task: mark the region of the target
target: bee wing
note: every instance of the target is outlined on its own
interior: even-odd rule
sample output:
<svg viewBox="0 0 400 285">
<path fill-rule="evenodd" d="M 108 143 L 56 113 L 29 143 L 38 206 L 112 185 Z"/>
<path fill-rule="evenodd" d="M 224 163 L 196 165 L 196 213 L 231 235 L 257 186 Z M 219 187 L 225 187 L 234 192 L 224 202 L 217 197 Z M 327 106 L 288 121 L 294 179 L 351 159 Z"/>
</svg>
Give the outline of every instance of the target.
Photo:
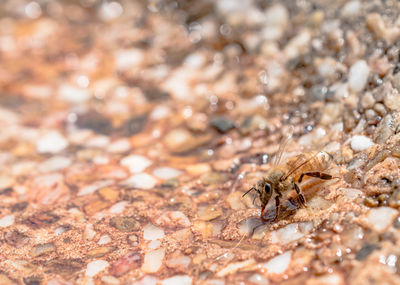
<svg viewBox="0 0 400 285">
<path fill-rule="evenodd" d="M 329 154 L 324 151 L 319 151 L 321 152 L 314 152 L 302 153 L 286 162 L 287 167 L 288 166 L 289 170 L 287 174 L 281 179 L 283 180 L 290 176 L 291 175 L 295 172 L 300 172 L 301 168 L 307 166 L 310 161 L 314 159 L 313 167 L 315 167 L 315 170 L 323 170 L 319 168 L 324 168 L 325 170 L 325 164 L 329 164 L 330 158 L 324 161 L 326 162 L 321 164 L 320 159 L 316 158 L 321 155 L 331 156 Z"/>
<path fill-rule="evenodd" d="M 292 139 L 293 131 L 293 127 L 291 127 L 288 132 L 283 139 L 276 154 L 275 155 L 273 163 L 274 166 L 278 165 L 282 162 L 281 161 L 283 154 L 285 151 L 289 141 Z"/>
</svg>

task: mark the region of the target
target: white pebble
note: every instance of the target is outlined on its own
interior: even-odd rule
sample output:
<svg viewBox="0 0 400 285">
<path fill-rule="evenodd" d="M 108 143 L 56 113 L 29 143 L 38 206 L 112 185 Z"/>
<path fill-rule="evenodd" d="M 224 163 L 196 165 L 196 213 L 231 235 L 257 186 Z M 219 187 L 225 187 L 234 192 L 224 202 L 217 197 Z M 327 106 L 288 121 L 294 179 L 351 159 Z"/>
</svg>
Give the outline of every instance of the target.
<svg viewBox="0 0 400 285">
<path fill-rule="evenodd" d="M 345 4 L 342 9 L 341 12 L 342 17 L 347 18 L 353 18 L 357 16 L 360 13 L 361 5 L 360 1 L 350 1 Z"/>
<path fill-rule="evenodd" d="M 108 136 L 100 135 L 96 135 L 88 140 L 85 144 L 86 147 L 95 148 L 104 148 L 108 145 L 109 145 L 110 138 Z"/>
<path fill-rule="evenodd" d="M 111 239 L 109 235 L 103 235 L 103 237 L 102 235 L 97 243 L 99 245 L 103 245 L 107 244 L 111 242 Z"/>
<path fill-rule="evenodd" d="M 359 92 L 363 90 L 367 82 L 370 71 L 370 69 L 367 63 L 363 60 L 359 60 L 351 66 L 349 73 L 349 81 L 348 79 L 350 89 L 354 92 Z"/>
<path fill-rule="evenodd" d="M 367 149 L 374 145 L 373 141 L 369 138 L 365 136 L 361 135 L 356 135 L 351 138 L 351 144 L 350 142 L 351 148 L 355 151 L 362 151 Z"/>
<path fill-rule="evenodd" d="M 303 237 L 303 236 L 311 231 L 312 227 L 312 222 L 306 222 L 304 223 L 293 223 L 286 226 L 276 231 L 271 232 L 271 235 L 279 240 L 281 244 L 286 244 L 299 239 Z"/>
<path fill-rule="evenodd" d="M 129 140 L 127 139 L 120 139 L 111 143 L 107 148 L 108 152 L 115 153 L 123 153 L 129 151 L 131 147 L 131 144 Z"/>
<path fill-rule="evenodd" d="M 134 49 L 122 50 L 116 52 L 115 57 L 116 68 L 120 70 L 126 70 L 140 66 L 143 63 L 144 59 L 144 53 L 141 49 Z"/>
<path fill-rule="evenodd" d="M 159 248 L 161 245 L 161 241 L 159 240 L 154 240 L 150 242 L 149 243 L 147 246 L 148 249 L 150 250 Z"/>
<path fill-rule="evenodd" d="M 164 230 L 160 228 L 149 223 L 143 228 L 143 238 L 146 240 L 153 240 L 162 239 L 165 235 Z"/>
<path fill-rule="evenodd" d="M 57 153 L 65 149 L 68 145 L 68 141 L 57 131 L 51 131 L 42 136 L 38 141 L 36 147 L 38 152 L 41 153 Z"/>
<path fill-rule="evenodd" d="M 98 189 L 112 185 L 114 182 L 114 180 L 100 180 L 102 181 L 97 181 L 92 184 L 91 184 L 80 189 L 77 195 L 80 196 L 82 196 L 90 194 L 96 192 Z"/>
<path fill-rule="evenodd" d="M 90 93 L 87 89 L 83 89 L 72 85 L 66 84 L 62 85 L 61 85 L 58 91 L 58 97 L 62 100 L 67 102 L 70 103 L 76 104 L 83 103 L 88 100 L 91 96 L 90 97 Z"/>
<path fill-rule="evenodd" d="M 269 280 L 264 276 L 260 274 L 256 274 L 258 273 L 251 275 L 249 279 L 249 281 L 255 284 L 263 285 L 267 285 L 269 284 Z"/>
<path fill-rule="evenodd" d="M 146 169 L 146 168 L 152 164 L 152 162 L 147 158 L 141 155 L 130 155 L 128 156 L 123 158 L 120 163 L 124 166 L 128 167 L 131 173 L 139 173 Z"/>
<path fill-rule="evenodd" d="M 261 266 L 268 270 L 268 273 L 282 274 L 283 273 L 288 269 L 291 259 L 291 254 L 293 254 L 289 251 L 270 259 L 268 262 L 262 264 Z"/>
<path fill-rule="evenodd" d="M 1 218 L 0 219 L 0 227 L 4 227 L 2 228 L 8 227 L 12 225 L 13 225 L 15 220 L 14 215 L 9 215 L 5 216 Z"/>
<path fill-rule="evenodd" d="M 171 109 L 166 106 L 162 105 L 158 105 L 158 106 L 154 108 L 152 112 L 150 114 L 150 119 L 154 120 L 158 120 L 163 119 L 167 117 L 171 114 Z"/>
<path fill-rule="evenodd" d="M 110 213 L 119 214 L 123 212 L 125 208 L 128 203 L 127 201 L 123 201 L 119 202 L 110 207 L 109 211 Z"/>
<path fill-rule="evenodd" d="M 66 168 L 71 165 L 72 162 L 70 158 L 59 156 L 54 156 L 45 161 L 40 164 L 38 168 L 40 172 L 49 172 L 61 170 Z"/>
<path fill-rule="evenodd" d="M 375 208 L 371 209 L 367 215 L 367 220 L 370 225 L 377 231 L 383 231 L 387 229 L 389 227 L 393 220 L 398 214 L 396 210 L 389 207 L 377 207 L 379 208 Z"/>
<path fill-rule="evenodd" d="M 145 189 L 150 189 L 154 187 L 156 185 L 157 181 L 157 180 L 150 175 L 145 173 L 140 173 L 132 176 L 123 182 L 124 184 L 125 185 L 136 188 Z"/>
<path fill-rule="evenodd" d="M 160 168 L 156 168 L 153 172 L 153 175 L 161 179 L 171 179 L 176 177 L 182 174 L 182 172 L 176 169 L 168 167 L 158 167 Z"/>
<path fill-rule="evenodd" d="M 142 266 L 141 268 L 144 272 L 149 273 L 154 273 L 158 271 L 161 268 L 165 254 L 165 250 L 161 248 L 161 249 L 154 250 L 146 253 L 144 257 L 144 261 Z"/>
<path fill-rule="evenodd" d="M 85 274 L 86 276 L 93 277 L 103 270 L 109 266 L 109 264 L 107 261 L 103 260 L 94 260 L 87 265 L 87 268 Z"/>
<path fill-rule="evenodd" d="M 192 277 L 185 275 L 178 275 L 165 279 L 162 281 L 161 282 L 162 285 L 178 285 L 176 284 L 183 285 L 191 285 L 192 283 Z"/>
<path fill-rule="evenodd" d="M 88 240 L 92 240 L 96 234 L 96 231 L 94 229 L 93 224 L 87 224 L 85 228 L 84 235 L 85 239 Z"/>
</svg>

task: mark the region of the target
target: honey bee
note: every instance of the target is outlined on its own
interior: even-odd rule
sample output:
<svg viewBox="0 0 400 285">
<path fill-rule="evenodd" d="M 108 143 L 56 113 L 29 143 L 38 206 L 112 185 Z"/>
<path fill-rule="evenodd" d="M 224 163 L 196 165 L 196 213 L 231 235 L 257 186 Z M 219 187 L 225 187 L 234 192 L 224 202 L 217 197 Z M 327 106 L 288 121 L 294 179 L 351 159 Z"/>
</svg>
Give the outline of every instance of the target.
<svg viewBox="0 0 400 285">
<path fill-rule="evenodd" d="M 280 200 L 282 197 L 282 193 L 295 190 L 298 196 L 301 206 L 305 208 L 305 199 L 300 189 L 299 185 L 305 176 L 318 178 L 324 180 L 329 180 L 333 178 L 333 176 L 323 172 L 331 166 L 332 156 L 324 151 L 319 151 L 305 152 L 290 158 L 282 164 L 281 161 L 283 150 L 287 142 L 282 144 L 276 155 L 273 166 L 267 173 L 264 178 L 260 179 L 256 184 L 245 193 L 244 192 L 243 197 L 253 190 L 258 193 L 261 204 L 261 220 L 265 223 L 264 212 L 265 208 L 271 198 L 275 194 L 275 221 L 278 217 L 280 209 Z"/>
</svg>

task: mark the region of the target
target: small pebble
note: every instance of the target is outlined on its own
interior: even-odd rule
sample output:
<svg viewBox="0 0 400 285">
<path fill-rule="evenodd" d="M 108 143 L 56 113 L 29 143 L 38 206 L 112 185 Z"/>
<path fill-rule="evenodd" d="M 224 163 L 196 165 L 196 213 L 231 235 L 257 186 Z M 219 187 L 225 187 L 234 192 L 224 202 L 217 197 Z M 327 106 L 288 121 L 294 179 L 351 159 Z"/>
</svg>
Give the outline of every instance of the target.
<svg viewBox="0 0 400 285">
<path fill-rule="evenodd" d="M 39 164 L 38 168 L 40 172 L 47 172 L 58 171 L 66 168 L 70 166 L 72 162 L 71 158 L 60 156 L 54 156 Z"/>
<path fill-rule="evenodd" d="M 144 272 L 149 273 L 154 273 L 158 271 L 161 267 L 162 266 L 165 254 L 165 250 L 161 248 L 162 249 L 157 249 L 146 253 L 144 257 L 144 262 L 141 268 Z"/>
<path fill-rule="evenodd" d="M 154 169 L 153 174 L 153 175 L 161 179 L 167 180 L 170 179 L 180 176 L 182 173 L 182 172 L 176 169 L 168 167 L 161 167 Z"/>
<path fill-rule="evenodd" d="M 381 232 L 385 231 L 392 223 L 393 219 L 399 214 L 396 210 L 389 207 L 377 207 L 379 208 L 375 208 L 371 209 L 367 215 L 367 220 L 368 222 L 376 231 Z"/>
<path fill-rule="evenodd" d="M 109 266 L 109 263 L 107 261 L 103 260 L 95 260 L 88 263 L 85 274 L 86 276 L 93 277 L 105 269 Z"/>
<path fill-rule="evenodd" d="M 64 85 L 61 85 L 58 91 L 58 95 L 60 99 L 66 102 L 74 104 L 78 104 L 86 102 L 91 97 L 89 91 L 86 89 L 67 84 L 62 84 Z"/>
<path fill-rule="evenodd" d="M 154 177 L 146 173 L 140 173 L 132 176 L 123 182 L 124 185 L 135 188 L 144 189 L 152 189 L 156 185 L 157 181 Z"/>
<path fill-rule="evenodd" d="M 350 1 L 345 4 L 342 9 L 341 12 L 342 17 L 350 19 L 352 19 L 356 17 L 360 14 L 361 5 L 360 1 L 354 0 L 355 1 Z"/>
<path fill-rule="evenodd" d="M 121 165 L 128 167 L 131 173 L 140 173 L 153 163 L 150 160 L 144 156 L 140 155 L 131 155 L 126 157 L 125 157 L 120 161 Z"/>
<path fill-rule="evenodd" d="M 56 251 L 56 247 L 55 247 L 54 243 L 50 242 L 51 243 L 47 243 L 36 245 L 32 248 L 30 252 L 32 257 L 36 257 L 50 253 Z"/>
<path fill-rule="evenodd" d="M 97 243 L 99 245 L 104 245 L 110 243 L 112 241 L 109 235 L 105 235 L 101 236 Z"/>
<path fill-rule="evenodd" d="M 210 126 L 214 128 L 219 132 L 221 133 L 225 133 L 235 127 L 235 123 L 231 120 L 224 116 L 217 116 L 210 121 Z"/>
<path fill-rule="evenodd" d="M 192 277 L 185 275 L 178 275 L 162 280 L 161 283 L 163 285 L 178 285 L 176 284 L 183 285 L 191 285 L 192 283 Z"/>
<path fill-rule="evenodd" d="M 36 148 L 39 153 L 58 153 L 65 149 L 68 145 L 68 141 L 57 131 L 52 131 L 45 134 L 37 140 Z"/>
<path fill-rule="evenodd" d="M 15 219 L 14 215 L 6 215 L 8 216 L 3 216 L 5 217 L 0 218 L 0 227 L 4 228 L 7 227 L 8 227 L 14 224 Z"/>
<path fill-rule="evenodd" d="M 351 138 L 351 144 L 350 142 L 351 148 L 355 151 L 362 151 L 367 149 L 374 145 L 373 141 L 369 138 L 365 136 L 360 135 L 356 135 Z"/>
<path fill-rule="evenodd" d="M 119 217 L 112 217 L 110 220 L 110 226 L 111 226 L 121 231 L 125 232 L 129 232 L 139 230 L 140 228 L 141 227 L 139 222 L 133 217 L 117 216 Z"/>
<path fill-rule="evenodd" d="M 274 257 L 267 262 L 260 265 L 263 267 L 269 272 L 267 273 L 281 274 L 285 272 L 288 268 L 291 260 L 291 254 L 292 256 L 291 250 L 280 255 Z"/>
<path fill-rule="evenodd" d="M 127 139 L 118 139 L 110 144 L 107 149 L 109 153 L 124 153 L 130 150 L 131 146 L 131 144 L 129 140 Z"/>
<path fill-rule="evenodd" d="M 370 70 L 370 69 L 367 63 L 363 60 L 359 60 L 351 66 L 349 73 L 349 85 L 350 89 L 354 92 L 359 92 L 363 90 L 367 82 Z"/>
<path fill-rule="evenodd" d="M 164 230 L 158 227 L 151 224 L 147 224 L 143 229 L 143 238 L 146 240 L 153 240 L 162 239 L 165 235 Z"/>
</svg>

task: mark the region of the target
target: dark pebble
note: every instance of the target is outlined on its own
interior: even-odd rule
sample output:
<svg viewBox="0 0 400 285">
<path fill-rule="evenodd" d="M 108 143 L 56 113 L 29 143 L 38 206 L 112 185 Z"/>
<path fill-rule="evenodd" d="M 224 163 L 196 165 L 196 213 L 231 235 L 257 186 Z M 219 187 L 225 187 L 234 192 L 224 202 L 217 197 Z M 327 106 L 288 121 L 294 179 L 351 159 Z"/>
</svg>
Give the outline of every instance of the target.
<svg viewBox="0 0 400 285">
<path fill-rule="evenodd" d="M 157 88 L 147 88 L 143 90 L 143 92 L 148 101 L 159 101 L 166 100 L 170 98 L 170 95 L 165 91 L 161 90 Z"/>
<path fill-rule="evenodd" d="M 13 231 L 6 232 L 4 235 L 4 240 L 5 238 L 6 243 L 17 248 L 19 248 L 25 245 L 29 241 L 29 237 L 23 233 L 22 233 L 17 230 L 13 230 Z"/>
<path fill-rule="evenodd" d="M 70 277 L 76 272 L 81 270 L 83 269 L 85 265 L 83 261 L 79 259 L 56 259 L 48 262 L 45 267 L 45 273 L 50 273 Z"/>
<path fill-rule="evenodd" d="M 14 212 L 21 211 L 25 210 L 28 205 L 28 203 L 26 202 L 21 202 L 17 203 L 11 206 L 11 211 Z"/>
<path fill-rule="evenodd" d="M 42 284 L 42 280 L 41 277 L 37 276 L 31 276 L 27 277 L 24 277 L 23 280 L 24 284 L 29 285 L 38 285 Z"/>
<path fill-rule="evenodd" d="M 357 253 L 356 256 L 356 260 L 362 261 L 363 260 L 367 258 L 374 250 L 379 249 L 379 245 L 369 243 L 365 243 L 362 247 Z"/>
<path fill-rule="evenodd" d="M 76 123 L 76 127 L 83 129 L 89 129 L 95 132 L 95 133 L 107 135 L 111 134 L 112 130 L 113 130 L 111 121 L 106 117 L 96 111 L 90 111 L 88 112 L 78 116 Z"/>
<path fill-rule="evenodd" d="M 145 125 L 147 121 L 147 115 L 139 115 L 141 116 L 136 116 L 131 118 L 124 122 L 122 126 L 119 128 L 117 132 L 123 136 L 131 136 L 141 132 Z"/>
<path fill-rule="evenodd" d="M 228 118 L 224 116 L 217 116 L 210 121 L 210 126 L 214 128 L 219 132 L 221 133 L 225 133 L 230 130 L 234 128 L 235 128 L 235 123 L 231 120 Z"/>
<path fill-rule="evenodd" d="M 128 232 L 135 231 L 140 229 L 140 223 L 133 217 L 125 217 L 121 216 L 119 217 L 115 217 L 111 218 L 110 222 L 110 226 L 111 226 L 121 231 Z"/>
<path fill-rule="evenodd" d="M 400 228 L 400 216 L 397 216 L 393 223 L 393 226 L 398 229 Z"/>
<path fill-rule="evenodd" d="M 328 92 L 328 88 L 326 86 L 320 85 L 315 85 L 311 87 L 307 93 L 306 98 L 308 102 L 324 101 Z"/>
<path fill-rule="evenodd" d="M 48 226 L 56 222 L 60 219 L 57 215 L 47 212 L 40 212 L 28 217 L 25 221 L 24 219 L 23 223 L 32 228 L 39 228 L 43 227 Z"/>
</svg>

